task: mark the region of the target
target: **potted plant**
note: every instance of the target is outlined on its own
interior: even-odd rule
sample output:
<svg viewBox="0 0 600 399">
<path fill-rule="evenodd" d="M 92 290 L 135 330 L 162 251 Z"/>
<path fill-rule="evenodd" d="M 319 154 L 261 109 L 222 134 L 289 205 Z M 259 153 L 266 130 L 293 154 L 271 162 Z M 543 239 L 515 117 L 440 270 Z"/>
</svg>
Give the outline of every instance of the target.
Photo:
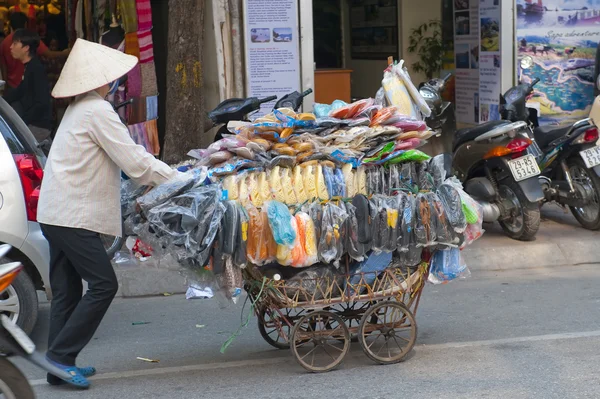
<svg viewBox="0 0 600 399">
<path fill-rule="evenodd" d="M 440 20 L 432 20 L 413 29 L 409 38 L 409 45 L 408 49 L 409 53 L 418 54 L 419 60 L 411 65 L 414 71 L 424 73 L 428 79 L 432 79 L 435 74 L 439 73 L 442 67 L 443 50 L 442 41 L 442 26 Z"/>
</svg>

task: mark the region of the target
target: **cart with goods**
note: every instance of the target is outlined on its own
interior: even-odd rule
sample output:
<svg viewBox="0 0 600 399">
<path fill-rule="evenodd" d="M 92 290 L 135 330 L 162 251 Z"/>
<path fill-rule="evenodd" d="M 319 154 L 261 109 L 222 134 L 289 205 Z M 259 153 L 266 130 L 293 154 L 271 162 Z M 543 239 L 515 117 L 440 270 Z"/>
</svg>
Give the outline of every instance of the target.
<svg viewBox="0 0 600 399">
<path fill-rule="evenodd" d="M 378 96 L 349 104 L 338 102 L 331 105 L 316 104 L 314 113 L 299 114 L 284 107 L 251 122 L 237 124 L 231 135 L 189 154 L 193 159 L 178 178 L 147 192 L 130 182 L 124 183 L 123 196 L 127 230 L 152 248 L 154 257 L 173 256 L 191 281 L 188 297 L 207 292 L 219 294 L 235 302 L 246 291 L 263 339 L 275 348 L 289 349 L 300 365 L 311 372 L 324 372 L 337 367 L 348 353 L 352 341 L 358 342 L 369 359 L 384 365 L 405 360 L 417 340 L 416 314 L 425 282 L 438 284 L 469 275 L 460 251 L 482 235 L 481 207 L 464 192 L 459 181 L 450 175 L 448 156 L 440 155 L 433 158 L 418 150 L 432 134 L 422 119 L 429 109 L 400 65 L 389 67 Z"/>
</svg>

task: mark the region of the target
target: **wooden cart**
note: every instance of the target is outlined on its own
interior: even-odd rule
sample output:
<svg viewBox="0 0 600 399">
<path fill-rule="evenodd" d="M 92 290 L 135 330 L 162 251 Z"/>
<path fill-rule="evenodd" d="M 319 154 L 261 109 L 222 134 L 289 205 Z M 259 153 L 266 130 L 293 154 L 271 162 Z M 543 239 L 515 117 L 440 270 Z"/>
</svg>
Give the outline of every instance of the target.
<svg viewBox="0 0 600 399">
<path fill-rule="evenodd" d="M 382 364 L 391 364 L 403 361 L 415 345 L 417 334 L 417 327 L 415 316 L 429 269 L 429 263 L 425 261 L 416 268 L 389 268 L 382 272 L 375 273 L 347 274 L 338 278 L 322 278 L 302 281 L 301 284 L 269 280 L 263 277 L 256 266 L 248 266 L 245 270 L 246 290 L 254 303 L 261 335 L 271 345 L 279 349 L 290 349 L 300 365 L 310 372 L 326 372 L 339 366 L 349 351 L 351 341 L 358 341 L 366 355 L 375 362 Z"/>
</svg>

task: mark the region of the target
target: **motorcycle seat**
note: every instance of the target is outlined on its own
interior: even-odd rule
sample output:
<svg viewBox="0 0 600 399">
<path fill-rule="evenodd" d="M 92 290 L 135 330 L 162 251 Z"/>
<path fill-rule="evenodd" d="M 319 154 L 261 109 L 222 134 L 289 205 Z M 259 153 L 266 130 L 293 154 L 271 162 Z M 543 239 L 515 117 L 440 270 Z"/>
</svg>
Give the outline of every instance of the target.
<svg viewBox="0 0 600 399">
<path fill-rule="evenodd" d="M 545 126 L 536 127 L 534 130 L 534 137 L 539 147 L 543 149 L 550 145 L 554 141 L 559 138 L 566 135 L 571 127 L 571 126 L 562 127 L 558 127 L 550 125 L 543 125 Z"/>
<path fill-rule="evenodd" d="M 501 120 L 497 120 L 484 123 L 472 128 L 466 128 L 457 130 L 455 134 L 453 148 L 453 152 L 461 145 L 467 142 L 471 141 L 480 136 L 501 125 L 510 123 L 509 121 Z"/>
</svg>

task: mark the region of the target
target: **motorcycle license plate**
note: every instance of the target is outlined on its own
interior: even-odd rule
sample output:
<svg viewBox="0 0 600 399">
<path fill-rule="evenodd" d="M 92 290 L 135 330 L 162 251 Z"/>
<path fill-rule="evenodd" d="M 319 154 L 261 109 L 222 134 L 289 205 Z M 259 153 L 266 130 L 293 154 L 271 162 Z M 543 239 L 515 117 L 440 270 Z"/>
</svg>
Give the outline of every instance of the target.
<svg viewBox="0 0 600 399">
<path fill-rule="evenodd" d="M 517 182 L 539 175 L 541 173 L 536 161 L 535 157 L 531 155 L 525 155 L 525 156 L 512 160 L 508 161 L 509 166 L 512 174 L 514 178 Z"/>
<path fill-rule="evenodd" d="M 587 168 L 592 168 L 596 166 L 600 165 L 600 146 L 597 146 L 580 152 L 580 154 Z"/>
<path fill-rule="evenodd" d="M 31 355 L 35 350 L 36 346 L 23 330 L 11 321 L 8 317 L 4 315 L 0 315 L 0 319 L 2 326 L 12 337 L 21 347 L 26 353 Z"/>
</svg>

